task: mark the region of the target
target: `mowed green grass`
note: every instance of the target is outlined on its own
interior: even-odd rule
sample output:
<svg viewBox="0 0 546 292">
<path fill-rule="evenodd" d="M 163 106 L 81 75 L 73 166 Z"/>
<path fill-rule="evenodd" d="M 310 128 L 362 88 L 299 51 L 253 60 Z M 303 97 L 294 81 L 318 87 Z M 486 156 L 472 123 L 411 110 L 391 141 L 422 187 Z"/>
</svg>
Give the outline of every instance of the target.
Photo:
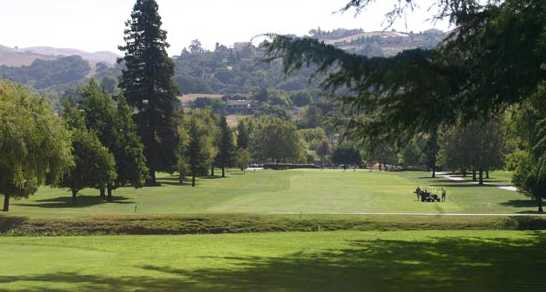
<svg viewBox="0 0 546 292">
<path fill-rule="evenodd" d="M 250 172 L 244 175 L 236 171 L 230 172 L 228 178 L 200 179 L 196 188 L 178 183 L 177 178 L 165 175 L 161 178 L 162 186 L 139 189 L 125 188 L 115 191 L 115 202 L 106 203 L 98 199 L 96 190 L 83 190 L 75 206 L 71 200 L 70 195 L 66 190 L 43 188 L 35 195 L 28 199 L 13 201 L 10 214 L 16 216 L 68 218 L 74 217 L 111 215 L 230 214 L 244 213 L 249 214 L 325 214 L 369 212 L 482 213 L 523 213 L 535 211 L 535 203 L 519 193 L 499 189 L 493 186 L 480 186 L 449 181 L 441 178 L 433 180 L 429 178 L 430 173 L 418 172 L 387 173 L 382 172 L 327 170 L 304 170 L 272 171 L 264 171 Z M 438 188 L 445 187 L 448 193 L 448 201 L 444 203 L 422 203 L 417 201 L 414 191 L 417 186 Z"/>
<path fill-rule="evenodd" d="M 516 291 L 544 291 L 543 269 L 546 263 L 546 232 L 490 231 L 426 231 L 281 233 L 174 236 L 146 236 L 30 237 L 0 237 L 0 291 L 397 291 L 472 291 L 487 292 Z"/>
</svg>

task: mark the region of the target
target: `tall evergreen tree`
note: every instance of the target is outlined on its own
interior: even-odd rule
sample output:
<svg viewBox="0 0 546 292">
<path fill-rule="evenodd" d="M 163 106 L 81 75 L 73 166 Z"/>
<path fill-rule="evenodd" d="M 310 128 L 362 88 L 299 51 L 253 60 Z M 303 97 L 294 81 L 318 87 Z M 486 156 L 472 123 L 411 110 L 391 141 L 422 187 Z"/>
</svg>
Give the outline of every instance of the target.
<svg viewBox="0 0 546 292">
<path fill-rule="evenodd" d="M 187 154 L 190 169 L 192 177 L 192 186 L 195 187 L 196 183 L 196 176 L 203 172 L 203 169 L 207 169 L 208 157 L 208 146 L 207 137 L 203 133 L 202 125 L 200 125 L 200 121 L 195 117 L 192 117 L 190 122 L 189 129 L 189 134 L 190 142 L 187 148 L 188 153 Z"/>
<path fill-rule="evenodd" d="M 116 123 L 117 137 L 116 141 L 117 146 L 114 150 L 114 154 L 116 158 L 117 171 L 118 175 L 115 187 L 120 187 L 129 184 L 135 188 L 142 187 L 148 170 L 146 164 L 146 159 L 144 155 L 142 142 L 137 134 L 136 127 L 132 118 L 132 112 L 124 97 L 117 97 L 117 114 L 115 122 Z"/>
<path fill-rule="evenodd" d="M 126 23 L 125 40 L 126 44 L 119 49 L 125 52 L 125 57 L 119 61 L 125 65 L 120 82 L 120 87 L 129 104 L 137 109 L 135 117 L 144 146 L 144 151 L 150 172 L 148 184 L 156 184 L 155 171 L 172 171 L 176 169 L 177 132 L 176 121 L 176 114 L 178 102 L 176 98 L 177 90 L 172 78 L 174 74 L 174 66 L 165 49 L 170 45 L 166 42 L 167 32 L 161 29 L 162 22 L 158 10 L 158 6 L 155 0 L 137 0 L 130 18 Z"/>
<path fill-rule="evenodd" d="M 235 152 L 234 151 L 235 145 L 234 144 L 233 133 L 228 124 L 225 116 L 221 116 L 219 125 L 220 131 L 219 152 L 217 157 L 217 161 L 222 170 L 222 177 L 225 177 L 225 167 L 229 166 L 233 163 L 234 157 Z"/>
<path fill-rule="evenodd" d="M 240 122 L 237 128 L 237 147 L 240 149 L 248 149 L 250 137 L 249 136 L 249 131 L 248 126 L 246 122 L 242 121 L 243 122 Z"/>
</svg>

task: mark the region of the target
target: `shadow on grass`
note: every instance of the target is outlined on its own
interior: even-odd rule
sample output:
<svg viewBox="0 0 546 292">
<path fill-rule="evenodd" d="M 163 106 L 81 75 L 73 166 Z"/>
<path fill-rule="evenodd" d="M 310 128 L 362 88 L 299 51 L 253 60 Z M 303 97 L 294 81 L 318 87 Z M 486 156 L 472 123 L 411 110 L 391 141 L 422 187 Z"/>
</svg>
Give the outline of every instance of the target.
<svg viewBox="0 0 546 292">
<path fill-rule="evenodd" d="M 537 202 L 534 200 L 526 199 L 528 200 L 512 200 L 505 202 L 501 203 L 501 205 L 506 206 L 521 208 L 538 208 Z"/>
<path fill-rule="evenodd" d="M 164 181 L 163 180 L 162 185 L 171 186 L 191 187 L 191 179 L 189 180 L 184 180 L 181 184 L 178 180 L 174 181 Z"/>
<path fill-rule="evenodd" d="M 6 216 L 0 215 L 0 234 L 2 234 L 14 229 L 23 224 L 27 221 L 27 219 L 23 217 L 16 217 Z"/>
<path fill-rule="evenodd" d="M 48 208 L 82 208 L 105 204 L 134 204 L 134 202 L 129 200 L 129 198 L 118 196 L 113 196 L 111 201 L 107 201 L 97 196 L 78 196 L 74 202 L 71 196 L 63 196 L 49 199 L 36 200 L 35 203 L 14 203 L 14 205 L 21 206 L 31 207 Z"/>
<path fill-rule="evenodd" d="M 227 176 L 225 177 L 220 176 L 222 175 L 216 175 L 214 176 L 207 176 L 199 177 L 199 179 L 208 180 L 223 179 L 227 178 Z"/>
<path fill-rule="evenodd" d="M 164 178 L 158 179 L 158 181 L 161 185 L 178 186 L 191 186 L 191 177 L 186 177 L 186 178 L 183 183 L 180 183 L 179 178 L 177 177 L 166 177 Z M 207 176 L 197 177 L 198 180 L 207 180 L 226 179 L 230 177 L 226 175 L 226 177 L 216 176 Z"/>
<path fill-rule="evenodd" d="M 40 275 L 0 276 L 0 285 L 21 282 L 36 284 L 40 288 L 25 288 L 24 291 L 220 291 L 441 291 L 470 291 L 491 292 L 514 291 L 544 291 L 543 268 L 546 263 L 546 238 L 544 233 L 531 233 L 528 238 L 515 239 L 470 237 L 445 237 L 414 241 L 388 240 L 350 241 L 345 249 L 325 250 L 314 253 L 300 252 L 278 257 L 247 256 L 241 257 L 202 257 L 205 262 L 229 262 L 225 268 L 187 269 L 181 267 L 150 264 L 135 267 L 134 275 L 117 276 L 113 274 L 88 275 L 83 272 L 54 272 Z"/>
</svg>

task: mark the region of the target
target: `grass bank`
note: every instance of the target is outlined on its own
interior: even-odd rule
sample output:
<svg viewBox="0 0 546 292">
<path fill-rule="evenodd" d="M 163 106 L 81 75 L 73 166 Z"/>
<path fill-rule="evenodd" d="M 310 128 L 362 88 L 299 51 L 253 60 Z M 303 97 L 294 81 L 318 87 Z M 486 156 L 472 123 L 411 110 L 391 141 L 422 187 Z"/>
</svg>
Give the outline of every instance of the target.
<svg viewBox="0 0 546 292">
<path fill-rule="evenodd" d="M 18 217 L 0 217 L 0 235 L 7 236 L 61 236 L 90 235 L 154 235 L 169 234 L 173 235 L 188 234 L 251 233 L 260 232 L 307 232 L 353 230 L 363 231 L 380 230 L 541 230 L 546 229 L 546 217 L 501 217 L 467 216 L 414 216 L 392 215 L 250 215 L 237 214 L 219 215 L 204 214 L 206 215 L 168 216 L 124 216 L 92 217 L 77 219 L 33 219 Z"/>
<path fill-rule="evenodd" d="M 0 291 L 122 291 L 384 291 L 450 291 L 493 292 L 512 291 L 531 292 L 545 291 L 542 273 L 546 260 L 546 234 L 542 232 L 484 231 L 426 231 L 283 233 L 174 236 L 106 236 L 30 238 L 0 238 L 0 265 L 7 268 L 0 269 Z"/>
</svg>

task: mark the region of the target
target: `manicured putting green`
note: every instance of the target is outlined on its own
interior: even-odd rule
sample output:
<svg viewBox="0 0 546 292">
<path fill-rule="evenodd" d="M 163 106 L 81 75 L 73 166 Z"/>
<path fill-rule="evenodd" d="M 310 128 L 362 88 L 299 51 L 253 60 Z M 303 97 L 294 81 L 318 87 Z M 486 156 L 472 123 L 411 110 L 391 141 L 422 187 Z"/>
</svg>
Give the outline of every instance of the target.
<svg viewBox="0 0 546 292">
<path fill-rule="evenodd" d="M 70 194 L 64 190 L 44 188 L 28 199 L 13 202 L 10 214 L 33 217 L 75 217 L 99 215 L 121 215 L 239 213 L 264 214 L 276 213 L 311 214 L 327 214 L 361 212 L 415 212 L 438 213 L 454 212 L 465 213 L 523 213 L 535 211 L 535 203 L 519 193 L 499 189 L 493 186 L 481 186 L 450 181 L 444 178 L 433 180 L 429 178 L 430 174 L 425 172 L 408 172 L 394 173 L 359 171 L 323 170 L 265 171 L 248 172 L 245 176 L 237 171 L 231 171 L 228 178 L 200 179 L 196 188 L 179 184 L 177 178 L 165 175 L 161 177 L 162 186 L 139 189 L 126 188 L 115 191 L 116 199 L 114 203 L 105 203 L 97 198 L 97 190 L 84 190 L 76 205 L 72 204 Z M 427 187 L 439 189 L 443 187 L 447 189 L 449 199 L 444 203 L 424 203 L 418 202 L 413 192 L 417 186 Z"/>
<path fill-rule="evenodd" d="M 0 291 L 245 291 L 474 291 L 478 292 L 527 291 L 544 291 L 543 269 L 546 264 L 546 232 L 475 231 L 398 231 L 387 232 L 284 233 L 174 236 L 62 237 L 38 238 L 21 237 L 17 238 L 0 237 Z"/>
</svg>

